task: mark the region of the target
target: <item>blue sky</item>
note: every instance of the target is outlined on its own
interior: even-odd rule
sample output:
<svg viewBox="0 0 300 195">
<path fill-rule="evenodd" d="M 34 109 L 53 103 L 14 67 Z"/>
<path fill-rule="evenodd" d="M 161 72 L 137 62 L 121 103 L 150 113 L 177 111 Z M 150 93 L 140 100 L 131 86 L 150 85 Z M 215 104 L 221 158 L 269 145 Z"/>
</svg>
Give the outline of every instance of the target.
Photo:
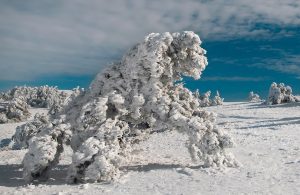
<svg viewBox="0 0 300 195">
<path fill-rule="evenodd" d="M 271 82 L 283 82 L 291 85 L 296 93 L 300 93 L 300 0 L 251 0 L 166 0 L 162 1 L 154 0 L 112 0 L 108 1 L 100 0 L 47 0 L 43 1 L 35 0 L 20 1 L 16 0 L 1 0 L 0 8 L 0 90 L 5 90 L 16 85 L 56 85 L 63 89 L 68 89 L 78 86 L 87 87 L 94 75 L 110 63 L 119 60 L 124 52 L 132 45 L 142 40 L 145 35 L 151 32 L 156 32 L 192 30 L 199 34 L 207 53 L 209 63 L 200 80 L 185 79 L 186 86 L 193 90 L 197 88 L 202 92 L 219 90 L 225 99 L 231 101 L 245 99 L 250 90 L 257 92 L 262 96 L 266 96 Z"/>
</svg>

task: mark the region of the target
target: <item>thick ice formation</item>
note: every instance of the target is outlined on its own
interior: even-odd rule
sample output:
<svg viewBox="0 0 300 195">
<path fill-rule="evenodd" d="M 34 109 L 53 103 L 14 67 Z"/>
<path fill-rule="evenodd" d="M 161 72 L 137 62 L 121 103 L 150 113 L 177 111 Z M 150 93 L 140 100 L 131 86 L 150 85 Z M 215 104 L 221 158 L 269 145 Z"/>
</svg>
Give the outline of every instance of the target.
<svg viewBox="0 0 300 195">
<path fill-rule="evenodd" d="M 248 101 L 251 102 L 261 102 L 260 96 L 257 94 L 256 94 L 252 91 L 251 91 L 248 96 Z"/>
<path fill-rule="evenodd" d="M 0 102 L 0 125 L 1 123 L 16 122 L 20 122 L 26 120 L 30 115 L 29 111 L 28 110 L 28 105 L 23 97 L 16 97 L 9 101 L 4 101 Z"/>
<path fill-rule="evenodd" d="M 292 92 L 292 88 L 289 86 L 285 86 L 285 84 L 283 83 L 278 84 L 274 82 L 273 82 L 270 87 L 269 92 L 267 103 L 268 104 L 276 104 L 287 103 L 296 102 L 300 102 L 300 99 L 293 95 Z"/>
<path fill-rule="evenodd" d="M 183 76 L 188 76 L 198 79 L 208 63 L 205 55 L 205 50 L 200 47 L 201 42 L 198 36 L 192 32 L 174 33 L 153 33 L 146 36 L 143 42 L 133 47 L 121 60 L 97 75 L 87 91 L 83 91 L 66 107 L 61 115 L 52 121 L 49 126 L 45 128 L 29 141 L 29 150 L 23 159 L 24 169 L 24 178 L 28 181 L 42 178 L 46 178 L 51 167 L 57 164 L 64 144 L 70 144 L 74 151 L 68 177 L 71 182 L 82 182 L 109 181 L 118 177 L 120 165 L 130 159 L 130 146 L 144 139 L 153 132 L 159 132 L 166 129 L 176 130 L 189 136 L 188 148 L 193 160 L 201 159 L 205 166 L 214 166 L 218 167 L 229 166 L 234 166 L 238 164 L 231 155 L 225 153 L 224 149 L 233 145 L 231 138 L 215 125 L 216 114 L 200 109 L 198 100 L 189 90 L 179 83 Z"/>
</svg>

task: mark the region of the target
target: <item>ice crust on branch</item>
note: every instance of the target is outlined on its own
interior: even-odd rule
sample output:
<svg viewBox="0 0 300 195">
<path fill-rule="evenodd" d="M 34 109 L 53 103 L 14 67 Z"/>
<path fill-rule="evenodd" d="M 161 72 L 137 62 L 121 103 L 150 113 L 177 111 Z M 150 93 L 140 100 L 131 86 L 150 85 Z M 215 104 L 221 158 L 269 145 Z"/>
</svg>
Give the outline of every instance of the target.
<svg viewBox="0 0 300 195">
<path fill-rule="evenodd" d="M 248 100 L 250 102 L 254 102 L 252 103 L 256 102 L 260 102 L 263 100 L 261 100 L 259 95 L 254 93 L 252 90 L 250 93 L 249 91 Z"/>
<path fill-rule="evenodd" d="M 230 137 L 215 125 L 216 115 L 201 108 L 195 95 L 181 84 L 182 76 L 188 76 L 198 80 L 202 72 L 208 64 L 205 55 L 206 51 L 200 47 L 201 42 L 199 36 L 192 32 L 186 31 L 181 33 L 152 33 L 145 37 L 144 41 L 136 45 L 124 55 L 121 61 L 113 64 L 96 76 L 89 89 L 81 92 L 64 108 L 62 113 L 50 122 L 49 126 L 45 128 L 29 141 L 29 150 L 23 159 L 24 171 L 24 178 L 29 181 L 46 178 L 51 167 L 57 164 L 64 144 L 70 144 L 74 152 L 68 175 L 69 182 L 98 182 L 115 180 L 119 175 L 119 168 L 121 164 L 130 161 L 130 150 L 132 145 L 138 143 L 151 135 L 151 132 L 160 132 L 164 130 L 175 130 L 188 135 L 188 148 L 193 160 L 201 160 L 205 166 L 221 167 L 232 166 L 238 166 L 232 155 L 225 153 L 225 148 L 232 147 L 233 143 Z"/>
<path fill-rule="evenodd" d="M 274 82 L 270 85 L 269 93 L 267 101 L 267 104 L 280 104 L 285 103 L 300 102 L 300 99 L 293 95 L 292 92 L 292 88 L 289 86 L 285 86 L 285 84 L 284 83 L 280 83 L 278 84 Z"/>
</svg>

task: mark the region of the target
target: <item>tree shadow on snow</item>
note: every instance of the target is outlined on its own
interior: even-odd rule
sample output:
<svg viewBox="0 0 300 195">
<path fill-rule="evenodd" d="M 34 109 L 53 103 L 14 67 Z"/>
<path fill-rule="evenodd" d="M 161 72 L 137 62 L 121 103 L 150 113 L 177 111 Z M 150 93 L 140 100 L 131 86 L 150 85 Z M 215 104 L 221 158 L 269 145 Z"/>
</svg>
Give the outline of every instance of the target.
<svg viewBox="0 0 300 195">
<path fill-rule="evenodd" d="M 22 165 L 18 164 L 12 164 L 8 165 L 0 165 L 0 186 L 13 187 L 24 186 L 28 184 L 23 180 L 22 173 L 23 175 Z M 67 174 L 67 170 L 68 166 L 66 165 L 59 165 L 55 167 L 54 167 L 50 173 L 50 177 L 47 181 L 43 182 L 34 182 L 33 184 L 57 185 L 62 185 L 67 184 L 66 178 Z"/>
<path fill-rule="evenodd" d="M 265 128 L 263 127 L 271 128 L 278 127 L 276 126 L 291 125 L 300 124 L 300 117 L 285 117 L 287 118 L 277 119 L 261 121 L 259 122 L 268 123 L 266 124 L 260 124 L 251 126 L 241 127 L 238 129 L 244 129 L 261 128 Z"/>
<path fill-rule="evenodd" d="M 294 102 L 292 103 L 287 103 L 272 105 L 268 105 L 263 103 L 261 104 L 253 104 L 249 105 L 247 109 L 255 109 L 270 108 L 283 108 L 296 107 L 300 106 L 300 102 Z"/>
<path fill-rule="evenodd" d="M 15 187 L 26 186 L 27 184 L 22 177 L 23 170 L 21 164 L 13 164 L 9 165 L 0 165 L 0 186 L 11 187 Z M 190 173 L 183 168 L 196 169 L 200 169 L 205 167 L 203 165 L 193 166 L 185 166 L 178 164 L 166 164 L 154 163 L 150 163 L 145 165 L 130 165 L 121 167 L 120 170 L 126 172 L 132 171 L 139 172 L 148 172 L 154 170 L 171 170 L 175 169 L 180 174 L 190 175 Z M 45 185 L 66 185 L 64 184 L 73 185 L 79 185 L 77 184 L 69 184 L 66 180 L 68 165 L 58 165 L 52 169 L 50 173 L 50 177 L 47 181 L 43 182 L 39 181 L 40 182 L 33 182 L 34 185 L 42 184 Z"/>
<path fill-rule="evenodd" d="M 203 165 L 191 166 L 185 166 L 178 164 L 168 164 L 152 163 L 148 163 L 150 164 L 143 165 L 139 165 L 123 166 L 121 169 L 121 170 L 126 171 L 144 172 L 147 172 L 155 170 L 169 170 L 181 168 L 197 169 L 204 168 L 204 166 Z"/>
</svg>

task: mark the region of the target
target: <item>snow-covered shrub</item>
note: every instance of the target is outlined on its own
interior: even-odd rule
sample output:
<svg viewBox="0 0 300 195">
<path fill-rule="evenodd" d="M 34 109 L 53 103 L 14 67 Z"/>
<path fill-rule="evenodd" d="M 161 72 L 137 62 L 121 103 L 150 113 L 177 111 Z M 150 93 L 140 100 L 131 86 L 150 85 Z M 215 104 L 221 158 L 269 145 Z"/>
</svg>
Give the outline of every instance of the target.
<svg viewBox="0 0 300 195">
<path fill-rule="evenodd" d="M 26 120 L 30 115 L 29 111 L 28 110 L 28 105 L 23 97 L 16 97 L 12 99 L 13 100 L 2 102 L 0 104 L 0 123 L 15 122 L 20 122 Z"/>
<path fill-rule="evenodd" d="M 1 98 L 2 99 L 6 101 L 9 101 L 15 98 L 23 97 L 29 105 L 33 107 L 46 108 L 50 108 L 54 105 L 63 105 L 66 98 L 67 98 L 67 94 L 63 91 L 59 91 L 56 87 L 50 87 L 46 85 L 47 86 L 33 87 L 29 87 L 25 86 L 21 87 L 15 87 L 7 92 L 6 93 L 2 93 Z"/>
<path fill-rule="evenodd" d="M 200 95 L 199 102 L 201 107 L 207 107 L 212 105 L 212 102 L 210 98 L 211 94 L 211 91 L 208 91 L 202 95 Z"/>
<path fill-rule="evenodd" d="M 248 101 L 250 102 L 254 102 L 252 103 L 257 102 L 261 102 L 260 96 L 257 94 L 256 94 L 252 91 L 251 91 L 248 96 Z"/>
<path fill-rule="evenodd" d="M 216 94 L 212 101 L 212 105 L 215 106 L 219 105 L 223 105 L 224 98 L 221 98 L 219 92 L 220 91 L 216 91 Z"/>
<path fill-rule="evenodd" d="M 196 90 L 195 94 L 194 94 L 197 99 L 198 99 L 199 103 L 200 106 L 202 107 L 215 106 L 219 105 L 223 105 L 224 98 L 221 98 L 219 92 L 220 91 L 216 91 L 216 94 L 213 99 L 210 98 L 211 94 L 211 91 L 207 91 L 207 92 L 201 95 L 199 92 L 199 90 Z"/>
<path fill-rule="evenodd" d="M 214 166 L 218 167 L 229 166 L 236 166 L 237 164 L 233 157 L 225 152 L 225 148 L 230 147 L 234 144 L 228 135 L 216 126 L 216 114 L 200 109 L 198 100 L 195 95 L 180 83 L 183 75 L 199 79 L 208 62 L 205 56 L 206 51 L 200 47 L 201 42 L 198 36 L 192 32 L 174 33 L 168 33 L 152 33 L 145 37 L 144 41 L 132 48 L 121 60 L 97 75 L 88 90 L 82 92 L 67 105 L 60 114 L 50 121 L 50 125 L 43 129 L 29 141 L 29 149 L 23 160 L 24 170 L 24 178 L 28 181 L 42 178 L 46 178 L 51 167 L 57 164 L 64 144 L 70 144 L 74 152 L 68 175 L 70 182 L 92 182 L 109 181 L 118 177 L 120 163 L 130 160 L 130 146 L 148 137 L 153 132 L 160 132 L 166 129 L 176 130 L 189 136 L 188 143 L 189 151 L 193 160 L 202 160 L 205 166 Z"/>
<path fill-rule="evenodd" d="M 276 104 L 287 103 L 296 102 L 300 102 L 300 99 L 293 95 L 292 92 L 292 88 L 289 86 L 285 86 L 285 84 L 283 83 L 278 84 L 274 82 L 273 82 L 270 87 L 269 92 L 267 103 L 268 104 Z"/>
<path fill-rule="evenodd" d="M 41 129 L 46 127 L 49 125 L 48 116 L 41 114 L 37 114 L 34 116 L 34 120 L 26 123 L 22 125 L 17 127 L 16 130 L 15 134 L 13 135 L 12 139 L 14 142 L 14 147 L 19 148 L 27 148 L 29 140 L 37 134 Z"/>
</svg>

